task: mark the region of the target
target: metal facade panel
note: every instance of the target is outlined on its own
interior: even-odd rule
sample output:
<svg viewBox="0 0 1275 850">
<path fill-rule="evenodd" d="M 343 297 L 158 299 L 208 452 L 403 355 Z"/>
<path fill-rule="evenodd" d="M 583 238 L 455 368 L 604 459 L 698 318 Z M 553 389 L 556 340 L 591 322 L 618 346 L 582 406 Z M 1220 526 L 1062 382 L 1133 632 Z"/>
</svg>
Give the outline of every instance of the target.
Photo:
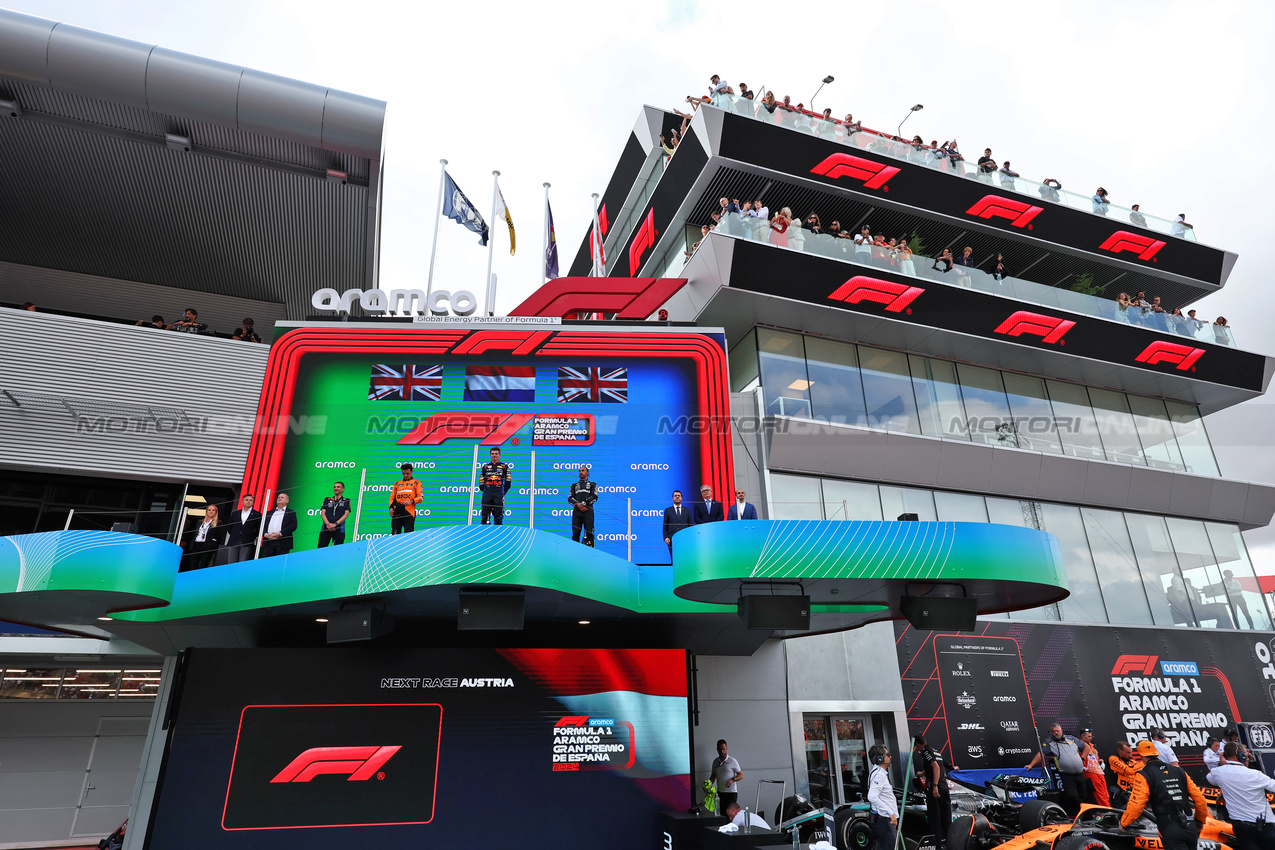
<svg viewBox="0 0 1275 850">
<path fill-rule="evenodd" d="M 9 404 L 0 404 L 0 466 L 75 471 L 82 474 L 163 480 L 238 483 L 242 476 L 269 350 L 266 346 L 41 314 L 0 308 L 0 340 L 9 341 L 0 378 L 0 389 L 65 397 L 107 410 L 160 405 L 183 410 L 196 427 L 172 427 L 159 434 L 153 424 L 143 428 L 121 416 L 89 415 L 77 420 L 71 413 L 48 409 L 17 411 Z"/>
</svg>

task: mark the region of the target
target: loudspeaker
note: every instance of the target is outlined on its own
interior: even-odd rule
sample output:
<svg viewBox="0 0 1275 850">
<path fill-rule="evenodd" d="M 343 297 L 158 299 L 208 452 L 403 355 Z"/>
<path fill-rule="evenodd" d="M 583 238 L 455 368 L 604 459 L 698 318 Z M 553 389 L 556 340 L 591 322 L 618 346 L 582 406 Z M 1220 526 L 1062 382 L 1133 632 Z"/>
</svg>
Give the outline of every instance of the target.
<svg viewBox="0 0 1275 850">
<path fill-rule="evenodd" d="M 901 611 L 912 625 L 918 629 L 939 630 L 972 631 L 976 628 L 977 598 L 955 598 L 902 596 L 900 606 Z"/>
<path fill-rule="evenodd" d="M 521 591 L 484 593 L 461 592 L 459 598 L 458 617 L 457 630 L 520 630 L 524 629 L 525 603 L 525 594 Z"/>
<path fill-rule="evenodd" d="M 810 596 L 788 596 L 749 595 L 738 598 L 738 613 L 748 630 L 808 630 L 810 626 Z"/>
<path fill-rule="evenodd" d="M 382 608 L 352 608 L 329 614 L 326 633 L 326 640 L 328 644 L 369 640 L 391 632 L 394 627 L 394 619 Z"/>
</svg>

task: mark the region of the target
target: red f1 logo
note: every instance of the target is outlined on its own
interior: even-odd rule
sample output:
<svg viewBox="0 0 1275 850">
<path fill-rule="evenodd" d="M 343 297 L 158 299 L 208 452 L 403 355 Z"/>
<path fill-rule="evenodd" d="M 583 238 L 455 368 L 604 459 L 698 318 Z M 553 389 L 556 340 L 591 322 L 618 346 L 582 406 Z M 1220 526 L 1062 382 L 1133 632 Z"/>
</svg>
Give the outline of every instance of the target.
<svg viewBox="0 0 1275 850">
<path fill-rule="evenodd" d="M 1043 342 L 1063 344 L 1062 338 L 1076 323 L 1072 321 L 1026 311 L 1016 311 L 995 329 L 995 333 L 1015 337 L 1025 334 L 1040 335 Z"/>
<path fill-rule="evenodd" d="M 414 428 L 398 441 L 398 445 L 439 445 L 450 439 L 480 439 L 480 445 L 497 446 L 502 444 L 534 417 L 534 413 L 482 412 L 449 412 L 433 414 Z"/>
<path fill-rule="evenodd" d="M 641 264 L 643 254 L 650 248 L 654 246 L 656 233 L 654 221 L 654 210 L 652 206 L 639 229 L 629 250 L 630 270 L 630 275 L 635 277 Z"/>
<path fill-rule="evenodd" d="M 902 312 L 925 290 L 921 288 L 865 276 L 854 276 L 829 295 L 829 299 L 856 305 L 865 301 L 885 304 L 885 312 Z"/>
<path fill-rule="evenodd" d="M 989 219 L 995 217 L 1010 219 L 1012 226 L 1019 228 L 1027 227 L 1032 220 L 1041 212 L 1043 208 L 1020 201 L 994 195 L 987 195 L 967 210 L 967 214 L 984 219 Z"/>
<path fill-rule="evenodd" d="M 1176 364 L 1176 369 L 1182 371 L 1189 371 L 1204 353 L 1205 349 L 1162 341 L 1156 341 L 1149 345 L 1135 358 L 1136 362 L 1145 363 L 1149 366 L 1161 363 L 1169 363 Z"/>
<path fill-rule="evenodd" d="M 1148 237 L 1122 230 L 1118 230 L 1109 237 L 1100 245 L 1100 249 L 1116 253 L 1127 251 L 1136 252 L 1140 260 L 1150 260 L 1166 243 Z"/>
<path fill-rule="evenodd" d="M 1111 671 L 1112 676 L 1121 676 L 1131 673 L 1137 672 L 1143 675 L 1152 675 L 1158 656 L 1138 655 L 1121 655 L 1117 659 Z"/>
<path fill-rule="evenodd" d="M 272 779 L 270 783 L 296 783 L 309 782 L 314 776 L 329 774 L 348 775 L 347 781 L 365 781 L 370 779 L 402 746 L 364 746 L 360 747 L 321 747 L 305 750 Z"/>
<path fill-rule="evenodd" d="M 837 153 L 829 156 L 811 170 L 814 174 L 835 180 L 843 176 L 848 176 L 864 182 L 864 187 L 871 189 L 883 188 L 888 180 L 900 171 L 901 169 L 843 153 Z"/>
</svg>

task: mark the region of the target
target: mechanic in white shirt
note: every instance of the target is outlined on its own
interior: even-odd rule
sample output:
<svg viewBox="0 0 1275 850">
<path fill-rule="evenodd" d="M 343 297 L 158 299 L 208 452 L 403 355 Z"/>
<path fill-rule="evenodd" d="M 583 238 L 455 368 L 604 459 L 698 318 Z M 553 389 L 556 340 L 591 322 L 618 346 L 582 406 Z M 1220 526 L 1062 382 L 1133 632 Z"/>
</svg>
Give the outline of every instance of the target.
<svg viewBox="0 0 1275 850">
<path fill-rule="evenodd" d="M 1175 753 L 1167 742 L 1167 735 L 1162 729 L 1154 729 L 1152 736 L 1152 740 L 1161 760 L 1167 764 L 1179 765 L 1179 760 Z"/>
<path fill-rule="evenodd" d="M 1208 743 L 1208 747 L 1203 751 L 1202 758 L 1206 769 L 1211 771 L 1219 766 L 1221 753 L 1221 743 L 1219 739 L 1215 738 L 1209 738 Z"/>
<path fill-rule="evenodd" d="M 867 798 L 872 810 L 872 830 L 876 838 L 878 848 L 894 848 L 896 830 L 898 819 L 898 803 L 888 773 L 891 762 L 891 755 L 888 749 L 882 745 L 875 745 L 869 749 L 868 757 L 872 766 L 869 775 Z"/>
<path fill-rule="evenodd" d="M 1266 796 L 1267 792 L 1275 792 L 1275 781 L 1263 772 L 1247 768 L 1239 761 L 1238 744 L 1229 741 L 1222 750 L 1221 764 L 1207 774 L 1206 780 L 1221 789 L 1239 848 L 1268 847 L 1275 843 L 1275 817 Z"/>
<path fill-rule="evenodd" d="M 732 820 L 730 821 L 743 831 L 745 823 L 745 813 L 736 802 L 733 802 L 725 808 L 725 815 Z M 771 829 L 767 822 L 754 812 L 747 812 L 747 820 L 751 828 Z"/>
</svg>

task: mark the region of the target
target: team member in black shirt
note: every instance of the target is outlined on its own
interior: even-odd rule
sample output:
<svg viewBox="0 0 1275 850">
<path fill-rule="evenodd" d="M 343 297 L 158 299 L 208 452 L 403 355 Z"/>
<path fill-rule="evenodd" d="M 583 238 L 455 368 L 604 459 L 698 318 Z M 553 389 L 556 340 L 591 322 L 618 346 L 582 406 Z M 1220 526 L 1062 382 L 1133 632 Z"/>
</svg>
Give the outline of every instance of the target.
<svg viewBox="0 0 1275 850">
<path fill-rule="evenodd" d="M 504 511 L 504 497 L 512 485 L 511 473 L 509 464 L 500 462 L 501 452 L 498 447 L 492 447 L 489 452 L 490 462 L 483 465 L 480 475 L 480 486 L 482 498 L 481 506 L 481 524 L 487 524 L 489 517 L 493 518 L 495 525 L 503 525 Z"/>
<path fill-rule="evenodd" d="M 947 766 L 940 755 L 927 745 L 923 736 L 918 735 L 914 737 L 914 754 L 913 763 L 917 777 L 925 791 L 928 824 L 935 837 L 937 850 L 943 850 L 946 846 L 948 827 L 952 824 L 950 793 L 947 780 Z"/>
<path fill-rule="evenodd" d="M 589 479 L 589 467 L 582 465 L 578 469 L 579 479 L 570 486 L 568 501 L 573 507 L 572 518 L 572 539 L 578 543 L 581 539 L 581 530 L 585 531 L 584 544 L 590 547 L 594 546 L 594 515 L 593 506 L 598 498 L 597 484 Z"/>
<path fill-rule="evenodd" d="M 334 495 L 324 499 L 321 508 L 321 519 L 324 527 L 320 532 L 318 540 L 318 548 L 325 548 L 330 542 L 337 546 L 344 543 L 346 539 L 344 524 L 351 511 L 351 501 L 343 496 L 344 490 L 344 483 L 339 481 L 334 483 Z"/>
</svg>

